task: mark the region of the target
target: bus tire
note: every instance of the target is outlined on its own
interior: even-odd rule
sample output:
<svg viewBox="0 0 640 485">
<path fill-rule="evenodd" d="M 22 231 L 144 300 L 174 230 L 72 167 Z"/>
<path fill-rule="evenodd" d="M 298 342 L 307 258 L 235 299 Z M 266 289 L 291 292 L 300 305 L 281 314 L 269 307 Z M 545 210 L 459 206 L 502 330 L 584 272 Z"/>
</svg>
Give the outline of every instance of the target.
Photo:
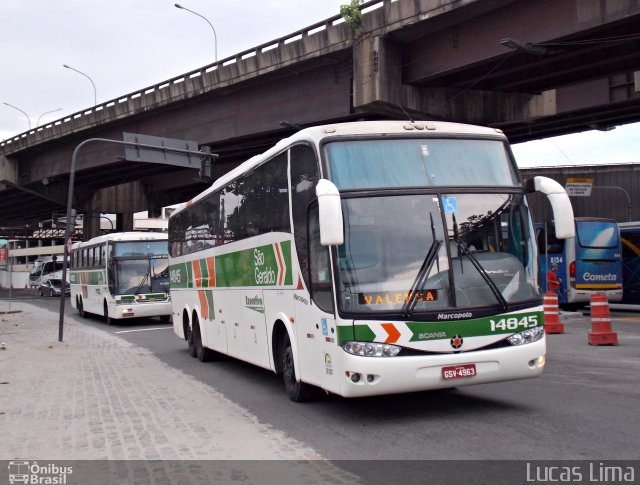
<svg viewBox="0 0 640 485">
<path fill-rule="evenodd" d="M 81 318 L 86 318 L 87 316 L 85 311 L 84 310 L 83 305 L 83 301 L 81 297 L 80 297 L 77 302 L 77 309 L 78 313 Z"/>
<path fill-rule="evenodd" d="M 186 338 L 188 345 L 188 351 L 190 356 L 194 358 L 197 356 L 196 347 L 195 347 L 193 330 L 192 329 L 187 322 L 185 326 Z"/>
<path fill-rule="evenodd" d="M 103 306 L 104 317 L 106 324 L 110 326 L 113 325 L 113 318 L 110 317 L 108 313 L 108 305 L 105 299 Z"/>
<path fill-rule="evenodd" d="M 197 358 L 201 362 L 206 362 L 214 360 L 215 352 L 207 348 L 203 345 L 199 327 L 197 320 L 194 320 L 192 332 L 193 336 L 193 340 Z"/>
<path fill-rule="evenodd" d="M 38 290 L 38 295 L 42 297 L 43 295 L 44 297 L 44 294 L 40 288 Z"/>
<path fill-rule="evenodd" d="M 282 338 L 282 342 L 280 346 L 280 359 L 284 385 L 287 394 L 290 399 L 295 402 L 303 402 L 308 400 L 312 397 L 313 391 L 312 386 L 296 380 L 293 353 L 290 339 L 288 333 L 285 332 Z"/>
</svg>

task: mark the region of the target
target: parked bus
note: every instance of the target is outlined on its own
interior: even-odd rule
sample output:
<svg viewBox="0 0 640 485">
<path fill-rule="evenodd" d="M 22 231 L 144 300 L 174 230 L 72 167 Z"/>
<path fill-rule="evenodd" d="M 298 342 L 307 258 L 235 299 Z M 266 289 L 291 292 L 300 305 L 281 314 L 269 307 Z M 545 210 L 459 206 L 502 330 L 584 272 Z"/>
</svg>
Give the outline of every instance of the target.
<svg viewBox="0 0 640 485">
<path fill-rule="evenodd" d="M 564 240 L 556 238 L 552 225 L 547 225 L 546 231 L 544 225 L 539 225 L 537 231 L 540 260 L 540 282 L 543 292 L 547 291 L 549 287 L 547 275 L 552 266 L 556 265 L 560 284 L 558 295 L 560 304 L 569 308 L 575 308 L 587 305 L 593 292 L 605 292 L 609 302 L 619 302 L 623 297 L 622 252 L 620 234 L 617 222 L 611 219 L 575 217 L 576 237 Z"/>
<path fill-rule="evenodd" d="M 622 246 L 622 254 L 623 296 L 621 301 L 617 304 L 612 305 L 612 308 L 636 310 L 640 309 L 640 222 L 628 222 L 619 224 Z"/>
<path fill-rule="evenodd" d="M 542 301 L 537 284 L 537 250 L 525 192 L 538 190 L 548 195 L 556 216 L 556 232 L 562 237 L 573 236 L 573 214 L 567 194 L 559 184 L 542 176 L 523 184 L 506 139 L 500 130 L 449 123 L 380 121 L 337 124 L 304 129 L 221 177 L 209 189 L 178 208 L 169 219 L 170 282 L 175 334 L 187 342 L 190 354 L 204 362 L 224 353 L 283 375 L 286 392 L 294 402 L 307 399 L 316 387 L 346 397 L 408 392 L 534 377 L 543 371 L 546 350 Z"/>
<path fill-rule="evenodd" d="M 71 304 L 83 318 L 88 313 L 102 315 L 108 324 L 112 324 L 114 320 L 158 316 L 163 321 L 169 321 L 171 313 L 168 276 L 168 250 L 166 233 L 140 232 L 127 232 L 123 233 L 113 233 L 96 237 L 86 242 L 75 243 L 72 250 L 70 275 L 71 287 Z"/>
<path fill-rule="evenodd" d="M 39 287 L 44 280 L 51 279 L 56 279 L 60 280 L 62 277 L 63 262 L 61 257 L 55 255 L 51 256 L 40 256 L 33 264 L 29 272 L 28 283 L 30 287 Z"/>
</svg>

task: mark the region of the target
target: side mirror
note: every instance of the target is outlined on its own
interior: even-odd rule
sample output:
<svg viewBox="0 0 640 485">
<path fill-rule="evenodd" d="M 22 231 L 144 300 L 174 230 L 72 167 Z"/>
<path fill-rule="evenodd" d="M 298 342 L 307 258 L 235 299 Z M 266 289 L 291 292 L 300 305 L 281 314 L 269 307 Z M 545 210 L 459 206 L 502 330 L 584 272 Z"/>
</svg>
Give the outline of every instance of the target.
<svg viewBox="0 0 640 485">
<path fill-rule="evenodd" d="M 543 193 L 547 196 L 552 207 L 555 224 L 555 234 L 558 239 L 567 239 L 575 237 L 575 223 L 573 209 L 569 198 L 563 186 L 554 180 L 547 177 L 539 176 L 534 177 L 534 190 Z"/>
<path fill-rule="evenodd" d="M 344 240 L 343 219 L 340 195 L 336 186 L 328 180 L 324 179 L 320 179 L 316 187 L 316 193 L 318 200 L 319 213 L 320 241 L 322 246 L 339 245 L 343 244 Z"/>
</svg>

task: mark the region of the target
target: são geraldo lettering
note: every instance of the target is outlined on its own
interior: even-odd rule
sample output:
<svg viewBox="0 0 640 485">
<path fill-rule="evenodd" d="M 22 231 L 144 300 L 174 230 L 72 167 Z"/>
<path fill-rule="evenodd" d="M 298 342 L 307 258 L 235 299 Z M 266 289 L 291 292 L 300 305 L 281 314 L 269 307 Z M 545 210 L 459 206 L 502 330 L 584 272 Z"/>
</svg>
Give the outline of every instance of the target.
<svg viewBox="0 0 640 485">
<path fill-rule="evenodd" d="M 256 285 L 275 285 L 276 281 L 276 274 L 274 270 L 270 267 L 262 268 L 265 262 L 264 253 L 258 249 L 254 249 L 254 261 L 255 269 L 254 273 Z"/>
</svg>

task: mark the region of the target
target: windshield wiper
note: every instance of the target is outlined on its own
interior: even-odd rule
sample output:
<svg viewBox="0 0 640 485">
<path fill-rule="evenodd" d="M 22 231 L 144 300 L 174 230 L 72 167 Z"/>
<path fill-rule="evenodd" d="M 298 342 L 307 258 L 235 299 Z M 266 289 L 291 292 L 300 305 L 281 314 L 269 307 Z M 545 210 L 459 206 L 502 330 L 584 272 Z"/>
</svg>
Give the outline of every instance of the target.
<svg viewBox="0 0 640 485">
<path fill-rule="evenodd" d="M 437 261 L 438 253 L 442 242 L 435 239 L 435 228 L 433 222 L 433 218 L 430 212 L 433 241 L 418 273 L 413 283 L 401 310 L 402 315 L 405 319 L 409 319 L 417 303 L 418 297 L 418 292 L 422 290 L 430 273 L 434 263 Z"/>
<path fill-rule="evenodd" d="M 139 294 L 142 287 L 147 280 L 148 276 L 149 278 L 149 273 L 146 273 L 143 278 L 142 280 L 136 289 L 137 290 L 133 293 L 136 295 Z"/>
<path fill-rule="evenodd" d="M 504 311 L 508 309 L 508 304 L 506 300 L 495 283 L 472 253 L 464 242 L 460 240 L 458 230 L 455 214 L 453 215 L 454 235 L 454 239 L 460 252 L 469 258 L 472 264 L 476 269 L 487 284 Z"/>
</svg>

